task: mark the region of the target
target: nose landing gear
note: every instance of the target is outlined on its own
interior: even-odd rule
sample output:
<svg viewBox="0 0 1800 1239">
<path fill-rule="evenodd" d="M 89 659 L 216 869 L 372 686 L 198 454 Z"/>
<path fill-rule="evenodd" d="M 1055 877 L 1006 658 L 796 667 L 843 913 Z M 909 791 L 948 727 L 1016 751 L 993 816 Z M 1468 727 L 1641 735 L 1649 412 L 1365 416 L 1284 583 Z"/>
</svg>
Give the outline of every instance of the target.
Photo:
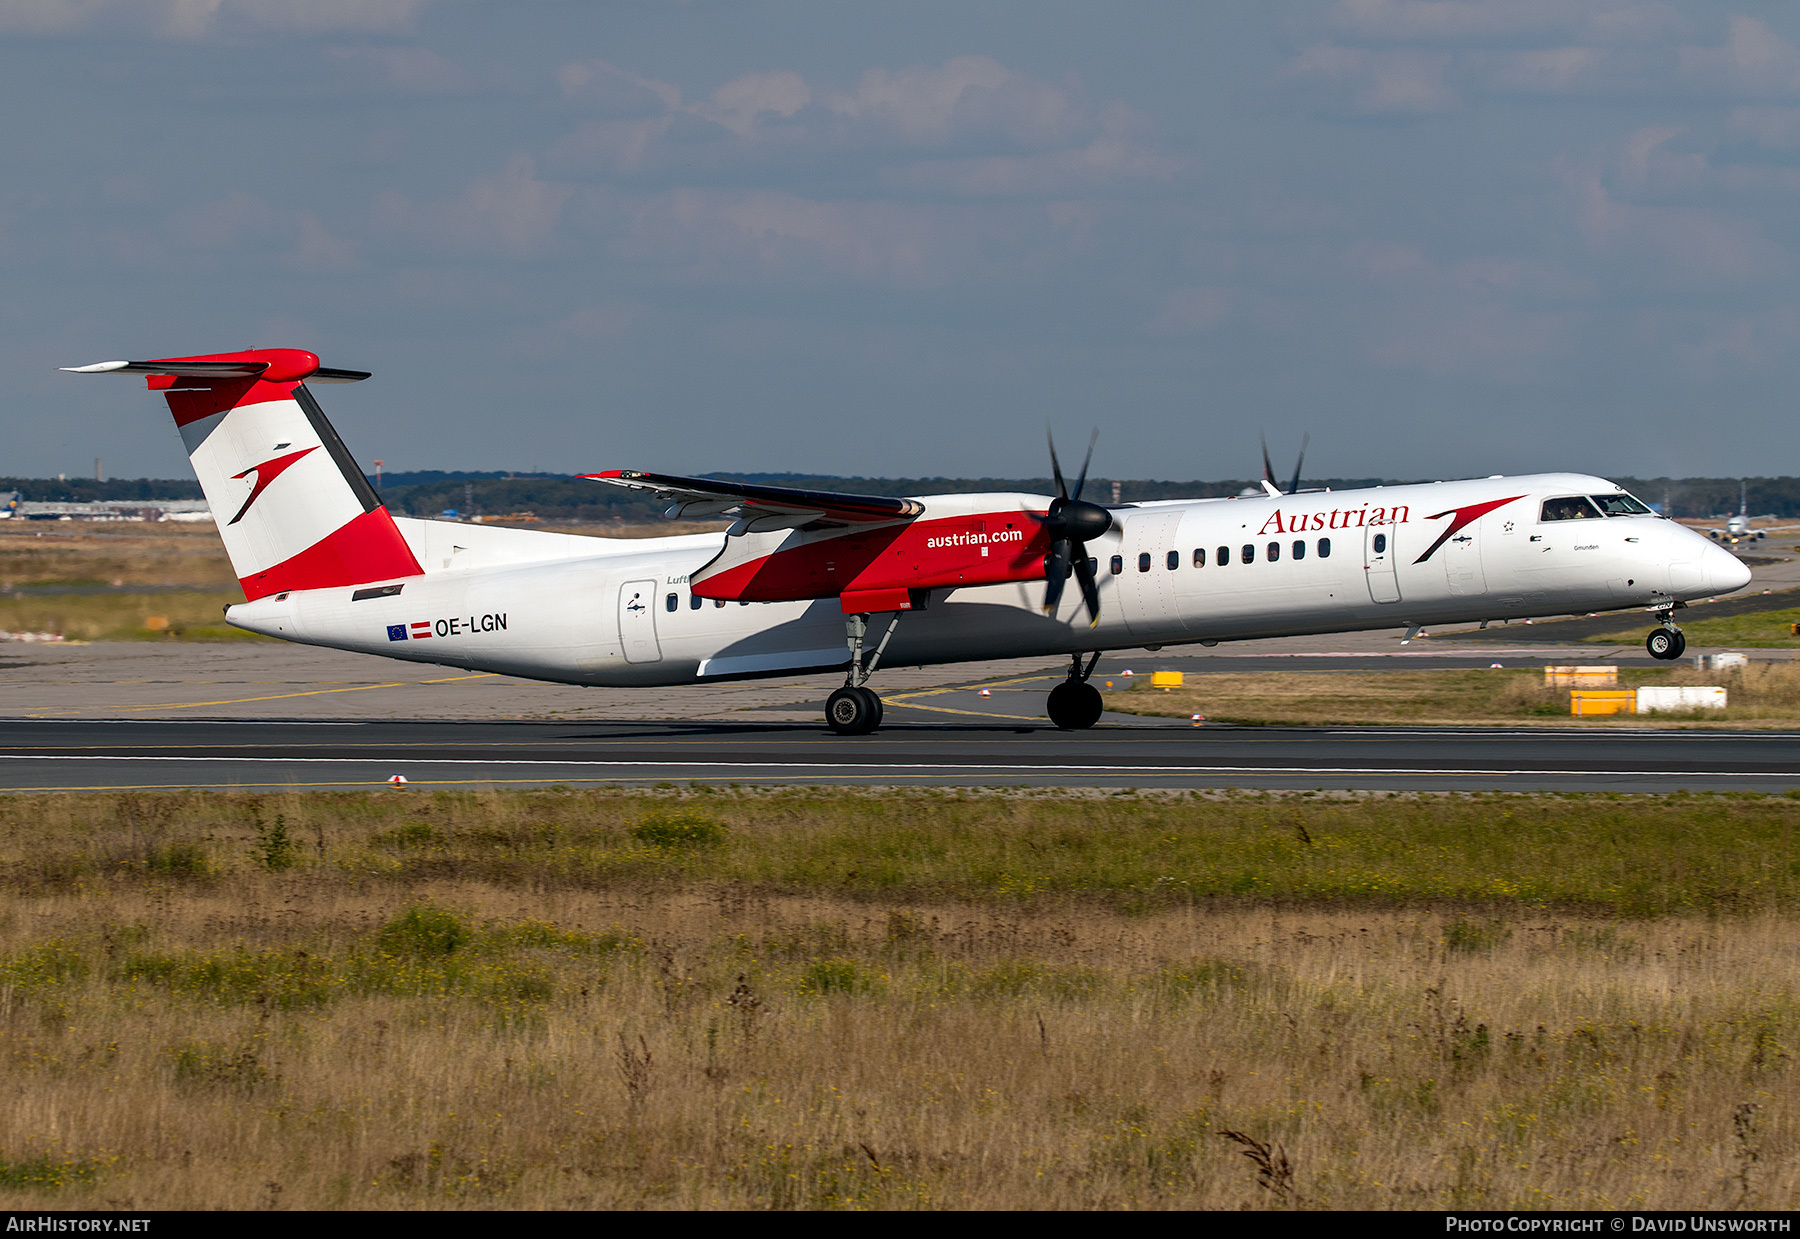
<svg viewBox="0 0 1800 1239">
<path fill-rule="evenodd" d="M 1646 639 L 1646 649 L 1652 658 L 1667 661 L 1679 659 L 1685 651 L 1687 643 L 1684 633 L 1672 622 L 1673 607 L 1658 611 L 1662 627 L 1653 630 Z"/>
<path fill-rule="evenodd" d="M 1104 708 L 1100 692 L 1087 682 L 1100 656 L 1096 651 L 1083 669 L 1080 654 L 1074 655 L 1068 678 L 1050 691 L 1046 703 L 1046 712 L 1051 722 L 1062 730 L 1078 730 L 1090 728 L 1098 721 Z"/>
</svg>

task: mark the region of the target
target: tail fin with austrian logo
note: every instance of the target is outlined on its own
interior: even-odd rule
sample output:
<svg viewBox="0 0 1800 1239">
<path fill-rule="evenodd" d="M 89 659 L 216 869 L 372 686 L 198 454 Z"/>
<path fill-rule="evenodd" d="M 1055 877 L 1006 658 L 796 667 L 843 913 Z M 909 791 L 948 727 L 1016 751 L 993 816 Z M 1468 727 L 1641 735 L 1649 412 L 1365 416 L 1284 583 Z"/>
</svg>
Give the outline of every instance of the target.
<svg viewBox="0 0 1800 1239">
<path fill-rule="evenodd" d="M 77 373 L 145 374 L 149 389 L 164 393 L 235 570 L 248 600 L 283 591 L 364 584 L 420 574 L 421 568 L 404 538 L 314 399 L 308 385 L 359 381 L 370 377 L 366 372 L 323 369 L 316 355 L 299 349 L 258 349 L 234 353 L 133 362 L 117 361 L 67 369 Z"/>
</svg>

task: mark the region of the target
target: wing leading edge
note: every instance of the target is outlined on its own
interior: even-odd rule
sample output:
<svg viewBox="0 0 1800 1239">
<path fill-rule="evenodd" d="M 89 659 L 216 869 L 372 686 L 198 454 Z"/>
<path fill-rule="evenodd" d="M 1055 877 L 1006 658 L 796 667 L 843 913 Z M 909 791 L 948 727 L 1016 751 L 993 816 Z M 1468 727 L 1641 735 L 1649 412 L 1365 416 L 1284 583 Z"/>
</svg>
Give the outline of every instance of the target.
<svg viewBox="0 0 1800 1239">
<path fill-rule="evenodd" d="M 855 525 L 907 520 L 924 513 L 923 504 L 911 499 L 814 491 L 627 470 L 609 470 L 580 477 L 652 494 L 671 505 L 665 513 L 671 517 L 735 516 L 739 523 L 731 529 L 732 534 L 766 532 L 809 526 Z"/>
</svg>

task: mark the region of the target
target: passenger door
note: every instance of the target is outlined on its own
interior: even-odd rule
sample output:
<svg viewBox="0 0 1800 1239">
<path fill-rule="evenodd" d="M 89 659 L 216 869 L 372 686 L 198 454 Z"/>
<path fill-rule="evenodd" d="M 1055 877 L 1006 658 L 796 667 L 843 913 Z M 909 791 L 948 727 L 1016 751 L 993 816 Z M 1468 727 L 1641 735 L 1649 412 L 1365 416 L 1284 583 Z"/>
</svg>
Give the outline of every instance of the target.
<svg viewBox="0 0 1800 1239">
<path fill-rule="evenodd" d="M 646 663 L 660 661 L 660 650 L 654 620 L 657 583 L 653 580 L 628 581 L 620 587 L 618 602 L 618 621 L 621 640 L 626 660 L 631 663 Z"/>
<path fill-rule="evenodd" d="M 1376 603 L 1395 603 L 1401 600 L 1395 567 L 1398 554 L 1396 543 L 1397 526 L 1386 525 L 1365 527 L 1365 569 L 1370 598 Z"/>
</svg>

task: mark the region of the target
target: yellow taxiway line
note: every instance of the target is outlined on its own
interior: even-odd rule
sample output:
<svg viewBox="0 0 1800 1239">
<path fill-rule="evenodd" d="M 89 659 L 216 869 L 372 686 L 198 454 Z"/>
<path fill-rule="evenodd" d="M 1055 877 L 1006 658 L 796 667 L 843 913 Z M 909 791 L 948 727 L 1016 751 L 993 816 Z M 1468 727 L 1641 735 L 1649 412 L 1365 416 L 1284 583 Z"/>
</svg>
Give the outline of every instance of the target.
<svg viewBox="0 0 1800 1239">
<path fill-rule="evenodd" d="M 1059 674 L 1050 674 L 973 684 L 942 687 L 885 696 L 884 701 L 888 704 L 896 704 L 911 708 L 966 716 L 995 718 L 1016 721 L 1038 721 L 1042 715 L 1023 716 L 974 711 L 948 707 L 917 704 L 911 698 L 955 692 L 978 691 L 983 688 L 996 688 L 1045 680 L 1053 680 L 1065 678 Z"/>
<path fill-rule="evenodd" d="M 238 699 L 177 703 L 166 703 L 132 706 L 94 707 L 122 711 L 195 708 L 252 703 L 272 700 L 428 684 L 438 684 L 492 677 L 496 673 L 477 673 L 475 674 L 418 681 L 398 681 L 315 690 L 308 690 Z M 84 712 L 77 710 L 43 711 L 27 715 L 31 717 L 78 714 Z"/>
</svg>

